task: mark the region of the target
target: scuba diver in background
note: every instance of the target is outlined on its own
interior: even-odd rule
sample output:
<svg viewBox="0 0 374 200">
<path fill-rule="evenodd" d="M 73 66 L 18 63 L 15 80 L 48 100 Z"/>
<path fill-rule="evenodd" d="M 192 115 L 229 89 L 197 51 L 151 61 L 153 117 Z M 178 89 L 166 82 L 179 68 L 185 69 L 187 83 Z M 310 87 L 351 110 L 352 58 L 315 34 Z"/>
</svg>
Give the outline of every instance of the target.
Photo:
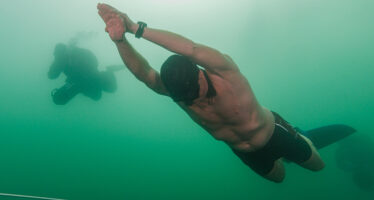
<svg viewBox="0 0 374 200">
<path fill-rule="evenodd" d="M 360 134 L 348 138 L 340 143 L 336 151 L 336 159 L 337 167 L 342 170 L 348 173 L 351 173 L 354 183 L 360 188 L 369 191 L 374 191 L 374 142 L 370 137 Z"/>
<path fill-rule="evenodd" d="M 49 69 L 48 76 L 49 79 L 57 79 L 62 72 L 67 76 L 65 83 L 62 87 L 53 90 L 51 94 L 54 103 L 58 105 L 64 105 L 70 101 L 75 96 L 80 93 L 96 101 L 100 99 L 102 95 L 102 91 L 112 93 L 116 91 L 117 87 L 116 79 L 113 72 L 117 71 L 124 68 L 123 66 L 110 66 L 104 71 L 98 71 L 98 62 L 94 54 L 89 50 L 70 45 L 60 43 L 55 46 L 54 55 L 55 59 Z"/>
</svg>

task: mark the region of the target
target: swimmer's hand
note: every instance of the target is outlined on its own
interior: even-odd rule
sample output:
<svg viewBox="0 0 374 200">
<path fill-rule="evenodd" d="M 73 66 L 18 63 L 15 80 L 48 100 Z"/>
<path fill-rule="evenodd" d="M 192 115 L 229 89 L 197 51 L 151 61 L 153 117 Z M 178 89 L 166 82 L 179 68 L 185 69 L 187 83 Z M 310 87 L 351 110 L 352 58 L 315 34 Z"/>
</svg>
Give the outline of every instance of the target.
<svg viewBox="0 0 374 200">
<path fill-rule="evenodd" d="M 136 24 L 133 22 L 131 20 L 126 14 L 121 12 L 107 4 L 101 4 L 99 3 L 97 7 L 98 8 L 98 12 L 101 17 L 105 23 L 106 25 L 105 31 L 108 32 L 112 40 L 116 42 L 121 41 L 123 40 L 124 34 L 124 33 L 128 32 L 132 32 L 133 29 Z"/>
</svg>

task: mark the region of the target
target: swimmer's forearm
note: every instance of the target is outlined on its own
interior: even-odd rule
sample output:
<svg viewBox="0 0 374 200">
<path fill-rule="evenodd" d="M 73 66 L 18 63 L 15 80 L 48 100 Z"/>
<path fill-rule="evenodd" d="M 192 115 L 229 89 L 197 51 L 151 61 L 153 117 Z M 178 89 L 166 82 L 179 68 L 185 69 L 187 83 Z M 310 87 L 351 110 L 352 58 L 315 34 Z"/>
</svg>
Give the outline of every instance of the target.
<svg viewBox="0 0 374 200">
<path fill-rule="evenodd" d="M 195 43 L 189 39 L 182 36 L 178 34 L 163 30 L 156 29 L 152 28 L 146 28 L 145 27 L 144 32 L 142 37 L 147 40 L 152 42 L 166 49 L 175 53 L 189 57 L 191 57 L 193 53 L 195 45 Z M 135 34 L 139 26 L 139 25 L 135 24 L 131 29 L 131 32 Z"/>
<path fill-rule="evenodd" d="M 146 71 L 148 71 L 145 69 L 149 68 L 149 64 L 148 63 L 143 56 L 138 53 L 126 39 L 125 39 L 121 42 L 116 43 L 118 50 L 123 61 L 129 70 L 140 80 L 142 80 Z"/>
<path fill-rule="evenodd" d="M 124 63 L 130 71 L 134 74 L 137 79 L 143 82 L 150 88 L 156 92 L 164 95 L 166 94 L 165 90 L 161 82 L 160 76 L 159 76 L 158 72 L 153 69 L 145 58 L 133 48 L 131 44 L 124 38 L 125 39 L 121 42 L 117 42 L 116 45 L 118 49 L 120 55 Z"/>
<path fill-rule="evenodd" d="M 190 58 L 192 61 L 206 69 L 233 69 L 233 63 L 231 59 L 227 59 L 230 57 L 224 55 L 217 50 L 207 46 L 193 42 L 193 41 L 178 34 L 163 30 L 156 29 L 150 28 L 145 28 L 144 32 L 142 37 L 147 40 L 165 48 L 166 49 L 173 52 Z M 140 25 L 136 24 L 130 28 L 130 33 L 135 33 Z"/>
</svg>

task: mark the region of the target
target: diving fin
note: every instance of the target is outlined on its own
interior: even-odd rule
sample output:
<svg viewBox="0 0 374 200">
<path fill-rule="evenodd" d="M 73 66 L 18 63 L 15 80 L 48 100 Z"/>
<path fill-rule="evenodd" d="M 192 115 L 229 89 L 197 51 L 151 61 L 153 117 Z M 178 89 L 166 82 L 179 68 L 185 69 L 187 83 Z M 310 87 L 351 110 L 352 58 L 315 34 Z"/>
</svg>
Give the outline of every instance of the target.
<svg viewBox="0 0 374 200">
<path fill-rule="evenodd" d="M 340 124 L 334 124 L 336 125 L 331 125 L 317 128 L 306 131 L 304 131 L 298 128 L 295 128 L 297 131 L 311 140 L 316 148 L 320 149 L 336 142 L 352 134 L 357 131 L 355 129 L 349 126 Z"/>
</svg>

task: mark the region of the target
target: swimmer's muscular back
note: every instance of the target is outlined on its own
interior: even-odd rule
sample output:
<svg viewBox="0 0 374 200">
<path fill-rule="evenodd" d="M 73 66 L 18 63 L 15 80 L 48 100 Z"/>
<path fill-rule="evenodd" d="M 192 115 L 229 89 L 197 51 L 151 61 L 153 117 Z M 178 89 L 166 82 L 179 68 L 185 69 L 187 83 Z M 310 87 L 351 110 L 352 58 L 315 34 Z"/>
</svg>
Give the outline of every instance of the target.
<svg viewBox="0 0 374 200">
<path fill-rule="evenodd" d="M 214 97 L 213 100 L 203 99 L 194 102 L 193 106 L 187 107 L 180 104 L 183 109 L 190 115 L 192 119 L 200 125 L 206 130 L 215 138 L 223 141 L 233 148 L 242 151 L 252 151 L 264 145 L 268 140 L 273 132 L 274 120 L 271 112 L 264 108 L 258 103 L 250 86 L 246 78 L 242 75 L 233 61 L 229 59 L 227 68 L 223 70 L 208 71 L 208 74 L 217 92 L 217 96 Z"/>
</svg>

